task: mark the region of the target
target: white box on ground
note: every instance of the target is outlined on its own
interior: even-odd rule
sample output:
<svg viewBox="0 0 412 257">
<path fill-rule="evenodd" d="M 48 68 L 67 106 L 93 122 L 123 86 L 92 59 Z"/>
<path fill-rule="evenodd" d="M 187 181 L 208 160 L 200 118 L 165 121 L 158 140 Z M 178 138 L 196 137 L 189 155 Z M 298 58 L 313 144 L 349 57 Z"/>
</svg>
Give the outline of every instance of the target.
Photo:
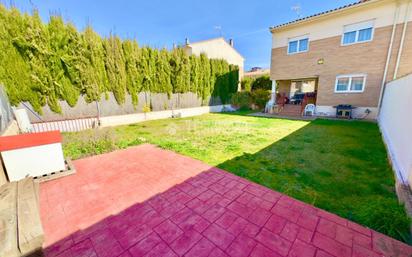
<svg viewBox="0 0 412 257">
<path fill-rule="evenodd" d="M 2 159 L 10 182 L 11 181 L 17 181 L 28 176 L 36 177 L 58 171 L 65 170 L 65 163 L 61 143 L 61 137 L 60 132 L 56 131 L 50 132 L 25 134 L 14 136 L 0 137 L 0 148 Z"/>
</svg>

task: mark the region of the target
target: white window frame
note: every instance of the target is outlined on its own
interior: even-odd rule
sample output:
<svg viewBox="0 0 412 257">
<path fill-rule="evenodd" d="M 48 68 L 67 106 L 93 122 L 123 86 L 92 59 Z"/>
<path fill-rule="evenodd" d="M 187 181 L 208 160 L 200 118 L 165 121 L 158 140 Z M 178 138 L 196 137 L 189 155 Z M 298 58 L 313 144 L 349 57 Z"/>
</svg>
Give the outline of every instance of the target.
<svg viewBox="0 0 412 257">
<path fill-rule="evenodd" d="M 334 92 L 339 94 L 340 93 L 345 93 L 343 94 L 352 93 L 363 93 L 365 90 L 367 78 L 367 74 L 363 73 L 358 73 L 360 74 L 344 74 L 336 76 L 335 84 L 335 88 Z M 362 90 L 351 90 L 352 78 L 354 77 L 363 77 L 363 85 Z M 340 78 L 349 78 L 349 80 L 348 89 L 344 91 L 337 91 L 338 81 Z"/>
<path fill-rule="evenodd" d="M 365 43 L 373 41 L 374 37 L 375 27 L 375 19 L 371 19 L 373 20 L 369 20 L 350 24 L 344 25 L 343 28 L 341 39 L 341 46 L 349 46 L 351 45 Z M 369 40 L 362 41 L 358 41 L 359 37 L 359 31 L 368 28 L 372 28 L 371 37 Z M 355 41 L 351 43 L 344 43 L 344 34 L 349 32 L 356 32 L 355 39 Z"/>
<path fill-rule="evenodd" d="M 287 47 L 287 53 L 288 55 L 292 55 L 302 53 L 307 52 L 309 51 L 309 47 L 310 43 L 309 36 L 307 33 L 306 35 L 304 35 L 292 38 L 288 38 Z M 304 40 L 302 39 L 307 39 L 308 41 L 307 49 L 303 51 L 299 51 L 300 45 L 300 40 Z M 292 41 L 297 41 L 297 51 L 292 53 L 289 50 L 290 42 L 294 42 Z"/>
</svg>

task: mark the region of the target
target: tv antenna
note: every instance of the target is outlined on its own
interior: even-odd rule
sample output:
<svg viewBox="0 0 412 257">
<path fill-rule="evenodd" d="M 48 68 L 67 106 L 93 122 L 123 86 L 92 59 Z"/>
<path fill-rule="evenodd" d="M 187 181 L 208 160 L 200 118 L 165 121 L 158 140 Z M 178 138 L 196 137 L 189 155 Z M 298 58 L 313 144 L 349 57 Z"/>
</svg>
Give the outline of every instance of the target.
<svg viewBox="0 0 412 257">
<path fill-rule="evenodd" d="M 215 27 L 214 25 L 214 30 L 217 30 L 219 34 L 220 37 L 224 36 L 223 35 L 222 30 L 222 26 L 220 25 L 216 25 Z"/>
<path fill-rule="evenodd" d="M 295 12 L 298 18 L 301 18 L 301 9 L 302 9 L 300 4 L 297 4 L 293 6 L 292 5 L 291 10 Z"/>
</svg>

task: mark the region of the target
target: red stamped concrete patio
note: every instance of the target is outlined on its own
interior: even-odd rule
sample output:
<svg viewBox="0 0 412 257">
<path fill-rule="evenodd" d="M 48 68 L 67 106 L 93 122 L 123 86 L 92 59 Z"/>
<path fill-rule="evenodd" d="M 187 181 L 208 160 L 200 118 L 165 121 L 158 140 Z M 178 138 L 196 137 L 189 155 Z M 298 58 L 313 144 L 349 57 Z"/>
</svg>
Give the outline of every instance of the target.
<svg viewBox="0 0 412 257">
<path fill-rule="evenodd" d="M 123 256 L 291 256 L 306 257 L 351 256 L 355 257 L 382 256 L 412 256 L 412 247 L 352 222 L 226 172 L 187 157 L 146 144 L 120 151 L 75 161 L 77 174 L 41 184 L 40 191 L 41 216 L 45 232 L 45 256 Z"/>
</svg>

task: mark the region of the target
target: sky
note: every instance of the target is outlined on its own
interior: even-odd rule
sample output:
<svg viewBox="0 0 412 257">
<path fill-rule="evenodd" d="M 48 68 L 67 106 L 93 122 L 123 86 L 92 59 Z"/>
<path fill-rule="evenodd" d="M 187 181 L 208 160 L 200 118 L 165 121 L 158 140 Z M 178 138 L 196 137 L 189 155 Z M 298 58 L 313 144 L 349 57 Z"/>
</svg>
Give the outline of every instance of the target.
<svg viewBox="0 0 412 257">
<path fill-rule="evenodd" d="M 38 10 L 44 21 L 48 21 L 50 14 L 61 14 L 66 21 L 74 23 L 78 29 L 82 30 L 87 24 L 91 24 L 100 35 L 107 36 L 111 33 L 115 34 L 122 38 L 134 38 L 141 44 L 160 48 L 165 47 L 170 48 L 175 44 L 183 44 L 186 37 L 191 42 L 222 36 L 227 39 L 232 38 L 236 49 L 245 57 L 245 71 L 256 66 L 266 68 L 270 67 L 271 35 L 268 27 L 309 15 L 341 6 L 357 0 L 318 1 L 314 0 L 224 0 L 148 0 L 144 1 L 138 0 L 48 0 L 0 0 L 0 2 L 8 6 L 13 5 L 25 12 L 30 12 L 34 9 Z"/>
</svg>

